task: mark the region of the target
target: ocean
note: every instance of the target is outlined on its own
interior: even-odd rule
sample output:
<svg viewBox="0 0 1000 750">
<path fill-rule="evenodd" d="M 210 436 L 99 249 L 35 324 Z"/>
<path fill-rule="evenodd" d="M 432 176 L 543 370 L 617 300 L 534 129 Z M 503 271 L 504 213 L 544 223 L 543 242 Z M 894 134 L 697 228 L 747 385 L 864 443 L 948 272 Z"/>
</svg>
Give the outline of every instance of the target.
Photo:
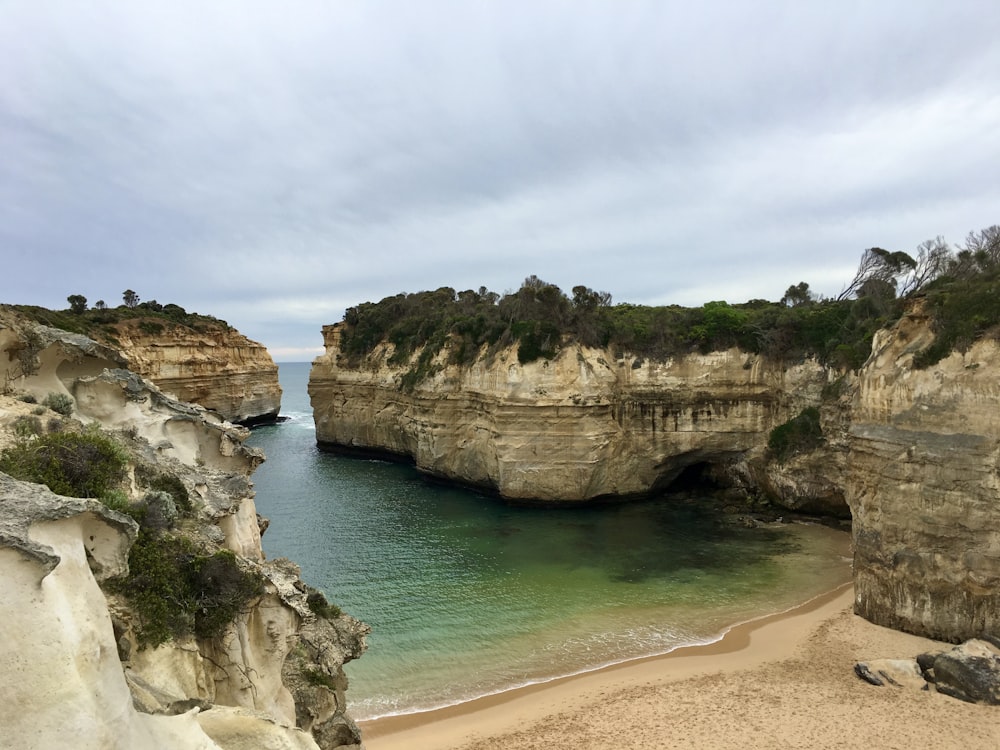
<svg viewBox="0 0 1000 750">
<path fill-rule="evenodd" d="M 287 557 L 300 564 L 304 581 L 322 590 L 330 601 L 372 626 L 367 654 L 346 666 L 350 712 L 358 721 L 420 711 L 682 647 L 718 640 L 732 625 L 791 608 L 850 580 L 849 535 L 817 524 L 775 524 L 751 529 L 718 518 L 696 503 L 668 497 L 595 508 L 547 509 L 510 507 L 494 497 L 427 481 L 411 466 L 326 454 L 317 449 L 307 391 L 309 363 L 280 363 L 283 423 L 256 428 L 247 443 L 263 448 L 268 458 L 253 476 L 258 511 L 272 521 L 262 540 L 267 557 Z"/>
</svg>

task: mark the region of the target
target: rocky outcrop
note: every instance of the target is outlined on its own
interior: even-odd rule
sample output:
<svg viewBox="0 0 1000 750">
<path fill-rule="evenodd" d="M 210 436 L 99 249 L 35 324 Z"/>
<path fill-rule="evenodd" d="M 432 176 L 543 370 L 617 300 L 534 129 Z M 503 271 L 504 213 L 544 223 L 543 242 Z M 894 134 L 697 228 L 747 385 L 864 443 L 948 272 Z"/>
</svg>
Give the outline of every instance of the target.
<svg viewBox="0 0 1000 750">
<path fill-rule="evenodd" d="M 486 488 L 515 501 L 574 502 L 651 492 L 708 465 L 711 477 L 764 493 L 791 510 L 853 517 L 856 612 L 878 624 L 955 642 L 1000 631 L 1000 340 L 988 335 L 926 369 L 914 369 L 913 358 L 935 340 L 930 322 L 916 305 L 895 325 L 876 334 L 871 357 L 858 375 L 830 372 L 813 361 L 789 365 L 734 350 L 648 361 L 629 355 L 567 344 L 555 358 L 519 365 L 515 348 L 486 354 L 461 367 L 450 364 L 447 345 L 429 364 L 417 352 L 403 364 L 393 364 L 393 346 L 382 343 L 358 363 L 340 354 L 341 324 L 324 328 L 326 353 L 314 362 L 309 384 L 320 447 L 406 457 L 429 475 Z M 806 407 L 818 407 L 823 436 L 806 449 L 777 459 L 764 450 L 770 432 Z M 426 378 L 411 377 L 420 367 Z"/>
<path fill-rule="evenodd" d="M 933 333 L 920 311 L 915 309 L 893 328 L 876 334 L 871 358 L 861 372 L 849 432 L 849 457 L 845 483 L 853 517 L 856 612 L 876 623 L 942 640 L 955 641 L 1000 632 L 1000 342 L 985 338 L 923 370 L 912 368 L 913 355 L 931 343 Z"/>
<path fill-rule="evenodd" d="M 890 686 L 924 690 L 932 690 L 967 702 L 1000 705 L 1000 650 L 995 643 L 973 639 L 947 650 L 920 654 L 914 658 L 904 659 L 878 659 L 866 662 L 860 662 L 855 665 L 855 672 L 860 678 L 873 685 L 881 687 Z"/>
<path fill-rule="evenodd" d="M 0 590 L 4 638 L 0 639 L 0 723 L 4 747 L 37 749 L 72 746 L 85 750 L 219 747 L 199 728 L 195 713 L 164 719 L 136 711 L 117 656 L 111 620 L 97 579 L 123 574 L 127 567 L 127 550 L 135 538 L 136 524 L 130 519 L 110 511 L 97 501 L 56 497 L 43 486 L 18 482 L 0 473 L 0 507 L 4 507 L 0 531 L 0 567 L 4 574 Z"/>
<path fill-rule="evenodd" d="M 73 376 L 69 369 L 76 367 L 88 368 L 86 374 L 98 374 L 105 366 L 124 367 L 156 383 L 163 391 L 184 402 L 196 403 L 219 414 L 223 419 L 248 426 L 274 421 L 278 417 L 281 395 L 277 367 L 266 348 L 244 336 L 224 322 L 207 316 L 187 315 L 185 324 L 167 317 L 139 316 L 123 317 L 110 313 L 108 319 L 51 315 L 40 308 L 17 308 L 0 304 L 0 352 L 6 353 L 10 365 L 5 370 L 6 381 L 0 384 L 6 392 L 17 386 L 14 381 L 25 375 L 35 375 L 42 363 L 38 356 L 44 351 L 64 368 L 60 375 L 64 380 Z M 88 331 L 87 336 L 39 324 L 38 317 Z M 32 381 L 38 389 L 45 386 L 36 377 Z M 51 348 L 55 341 L 63 342 L 63 347 Z"/>
<path fill-rule="evenodd" d="M 116 323 L 115 334 L 117 346 L 129 369 L 150 380 L 181 401 L 196 403 L 216 412 L 229 421 L 249 425 L 271 422 L 277 418 L 280 408 L 281 390 L 278 380 L 278 368 L 264 346 L 247 338 L 235 330 L 221 323 L 198 330 L 187 326 L 156 323 L 157 328 L 150 329 L 147 320 L 145 331 L 141 320 L 129 320 Z"/>
<path fill-rule="evenodd" d="M 705 354 L 691 354 L 661 362 L 575 345 L 566 345 L 554 359 L 519 364 L 515 347 L 480 357 L 468 366 L 448 365 L 448 346 L 431 363 L 432 374 L 408 391 L 401 386 L 419 353 L 402 366 L 390 364 L 392 345 L 380 345 L 358 365 L 350 365 L 339 350 L 339 325 L 324 327 L 326 353 L 313 363 L 309 386 L 320 447 L 410 458 L 423 473 L 490 490 L 509 500 L 564 503 L 643 494 L 668 486 L 687 470 L 738 462 L 763 451 L 770 430 L 818 401 L 832 374 L 813 360 L 790 365 L 733 349 Z"/>
<path fill-rule="evenodd" d="M 182 535 L 195 551 L 232 550 L 238 569 L 253 574 L 262 586 L 217 637 L 178 636 L 156 647 L 143 644 L 135 612 L 120 587 L 97 587 L 127 570 L 129 546 L 136 540 L 136 523 L 95 501 L 58 497 L 42 487 L 1 477 L 3 520 L 0 526 L 0 564 L 5 582 L 0 620 L 5 637 L 1 660 L 6 675 L 32 673 L 23 679 L 7 680 L 0 694 L 0 726 L 18 748 L 61 747 L 67 735 L 81 748 L 246 748 L 360 748 L 359 732 L 346 713 L 344 663 L 364 652 L 367 627 L 346 615 L 316 614 L 296 566 L 286 560 L 265 560 L 260 544 L 261 523 L 255 509 L 250 475 L 264 456 L 243 444 L 249 432 L 199 405 L 179 402 L 136 374 L 121 368 L 114 354 L 76 336 L 26 325 L 0 327 L 0 341 L 7 356 L 0 361 L 0 377 L 17 398 L 0 394 L 1 447 L 16 428 L 46 410 L 26 403 L 56 393 L 72 406 L 52 424 L 63 431 L 96 428 L 114 435 L 129 457 L 129 473 L 123 490 L 128 499 L 149 504 L 161 498 L 145 490 L 150 475 L 169 476 L 191 507 L 172 535 Z"/>
</svg>

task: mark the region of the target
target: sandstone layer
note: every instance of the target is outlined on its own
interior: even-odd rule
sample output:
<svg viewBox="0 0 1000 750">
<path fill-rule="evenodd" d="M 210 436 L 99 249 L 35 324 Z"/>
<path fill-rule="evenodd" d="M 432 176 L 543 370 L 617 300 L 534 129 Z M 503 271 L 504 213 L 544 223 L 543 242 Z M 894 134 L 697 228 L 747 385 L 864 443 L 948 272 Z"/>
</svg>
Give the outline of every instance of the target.
<svg viewBox="0 0 1000 750">
<path fill-rule="evenodd" d="M 913 356 L 932 342 L 930 326 L 919 311 L 913 311 L 892 329 L 876 334 L 872 355 L 861 372 L 850 425 L 848 470 L 844 478 L 853 517 L 856 611 L 876 623 L 943 640 L 957 641 L 1000 632 L 1000 342 L 986 338 L 924 370 L 913 369 Z"/>
<path fill-rule="evenodd" d="M 186 326 L 165 324 L 156 332 L 144 331 L 140 320 L 128 320 L 116 323 L 116 344 L 129 369 L 147 378 L 181 401 L 196 403 L 216 412 L 231 422 L 248 425 L 270 422 L 276 420 L 280 408 L 281 390 L 278 380 L 278 368 L 264 346 L 247 338 L 234 329 L 221 324 L 199 330 Z"/>
<path fill-rule="evenodd" d="M 408 391 L 401 384 L 412 363 L 391 365 L 392 344 L 380 345 L 359 364 L 351 365 L 339 351 L 339 325 L 324 327 L 326 353 L 314 361 L 309 386 L 319 446 L 334 449 L 387 454 L 411 459 L 419 470 L 429 475 L 483 488 L 513 501 L 570 503 L 643 494 L 668 486 L 685 472 L 736 464 L 762 452 L 771 429 L 818 402 L 832 374 L 814 360 L 788 365 L 734 349 L 672 358 L 662 362 L 575 345 L 566 345 L 555 359 L 519 364 L 515 347 L 477 358 L 470 366 L 448 365 L 448 347 L 438 354 L 430 375 Z"/>
<path fill-rule="evenodd" d="M 768 497 L 791 510 L 837 515 L 849 509 L 852 519 L 857 613 L 879 624 L 953 642 L 1000 632 L 1000 341 L 989 335 L 923 370 L 913 368 L 913 357 L 935 339 L 930 322 L 916 305 L 896 325 L 875 335 L 872 355 L 858 374 L 832 372 L 811 361 L 788 365 L 736 350 L 687 355 L 662 362 L 644 361 L 629 354 L 566 345 L 556 358 L 519 365 L 515 348 L 486 355 L 463 367 L 449 365 L 446 347 L 431 364 L 428 377 L 408 389 L 406 376 L 418 358 L 393 366 L 391 345 L 382 344 L 360 362 L 350 362 L 339 352 L 340 325 L 324 327 L 326 353 L 314 362 L 309 384 L 319 445 L 330 449 L 379 453 L 408 458 L 427 474 L 491 490 L 510 500 L 563 503 L 642 494 L 663 488 L 691 469 Z M 810 406 L 818 409 L 823 434 L 814 444 L 778 459 L 765 450 L 770 432 Z"/>
<path fill-rule="evenodd" d="M 243 443 L 250 432 L 197 405 L 179 402 L 136 373 L 120 368 L 118 355 L 86 338 L 4 317 L 0 321 L 0 374 L 4 387 L 0 400 L 0 447 L 31 438 L 21 429 L 33 421 L 45 429 L 74 430 L 98 429 L 114 437 L 130 457 L 125 492 L 129 501 L 143 500 L 141 473 L 167 474 L 182 486 L 192 508 L 172 533 L 183 536 L 199 551 L 231 550 L 238 567 L 259 577 L 263 587 L 217 637 L 177 636 L 156 647 L 143 644 L 129 599 L 116 588 L 98 587 L 127 571 L 129 549 L 136 539 L 136 522 L 93 501 L 61 497 L 43 487 L 0 476 L 3 512 L 0 527 L 0 621 L 4 635 L 0 664 L 8 678 L 0 688 L 0 720 L 4 740 L 19 748 L 63 747 L 68 736 L 78 748 L 323 748 L 360 748 L 359 732 L 346 712 L 344 663 L 364 652 L 367 626 L 346 615 L 317 616 L 296 565 L 284 559 L 266 560 L 259 545 L 262 522 L 255 510 L 251 474 L 264 455 Z M 71 406 L 61 414 L 33 404 L 55 394 Z"/>
</svg>

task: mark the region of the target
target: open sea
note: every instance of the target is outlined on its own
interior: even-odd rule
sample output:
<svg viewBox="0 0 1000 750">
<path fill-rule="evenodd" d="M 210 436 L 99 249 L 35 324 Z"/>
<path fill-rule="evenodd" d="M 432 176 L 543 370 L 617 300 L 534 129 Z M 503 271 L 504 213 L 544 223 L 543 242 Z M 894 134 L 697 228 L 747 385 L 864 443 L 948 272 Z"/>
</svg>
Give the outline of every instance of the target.
<svg viewBox="0 0 1000 750">
<path fill-rule="evenodd" d="M 258 511 L 272 520 L 262 542 L 267 557 L 287 557 L 300 564 L 304 581 L 323 590 L 329 600 L 373 627 L 366 656 L 348 664 L 350 712 L 359 720 L 425 710 L 614 663 L 716 640 L 735 624 L 794 607 L 850 579 L 849 536 L 817 524 L 780 524 L 754 529 L 721 522 L 695 504 L 665 497 L 640 502 L 594 508 L 552 510 L 513 508 L 492 497 L 425 481 L 412 467 L 318 452 L 307 391 L 310 363 L 280 363 L 283 423 L 255 429 L 248 443 L 263 448 L 268 458 L 254 475 Z"/>
</svg>

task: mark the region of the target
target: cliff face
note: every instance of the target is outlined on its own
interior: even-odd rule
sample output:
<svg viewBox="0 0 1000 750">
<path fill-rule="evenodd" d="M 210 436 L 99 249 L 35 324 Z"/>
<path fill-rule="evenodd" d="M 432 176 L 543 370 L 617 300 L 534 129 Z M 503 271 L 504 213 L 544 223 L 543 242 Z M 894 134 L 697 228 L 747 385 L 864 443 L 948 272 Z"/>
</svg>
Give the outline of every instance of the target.
<svg viewBox="0 0 1000 750">
<path fill-rule="evenodd" d="M 922 371 L 913 368 L 913 356 L 934 340 L 930 323 L 918 308 L 875 337 L 872 356 L 858 375 L 839 378 L 812 362 L 786 367 L 734 350 L 652 363 L 581 347 L 565 348 L 556 359 L 520 366 L 512 349 L 461 368 L 447 365 L 447 349 L 432 364 L 432 375 L 408 392 L 400 387 L 410 364 L 390 366 L 391 347 L 384 345 L 353 366 L 339 354 L 339 326 L 324 327 L 326 354 L 315 361 L 309 382 L 319 443 L 330 448 L 391 453 L 412 458 L 420 471 L 489 489 L 514 500 L 573 501 L 646 492 L 668 484 L 687 467 L 710 464 L 735 483 L 761 490 L 791 509 L 837 515 L 848 505 L 854 524 L 856 612 L 879 624 L 953 642 L 1000 630 L 1000 341 L 990 336 Z M 808 406 L 820 407 L 822 438 L 816 446 L 777 462 L 764 451 L 769 432 Z"/>
<path fill-rule="evenodd" d="M 217 412 L 231 422 L 248 425 L 272 421 L 278 416 L 281 396 L 277 366 L 265 348 L 234 330 L 220 324 L 200 331 L 181 325 L 163 325 L 160 331 L 153 333 L 143 329 L 140 321 L 128 320 L 116 324 L 115 342 L 129 369 L 153 381 L 163 390 L 186 402 L 196 403 Z"/>
<path fill-rule="evenodd" d="M 447 364 L 447 347 L 433 364 L 440 369 L 407 392 L 399 387 L 409 366 L 390 366 L 391 344 L 379 347 L 358 366 L 349 366 L 339 352 L 339 326 L 324 327 L 326 354 L 314 361 L 309 386 L 319 445 L 335 449 L 381 452 L 410 458 L 427 474 L 493 490 L 509 500 L 571 502 L 645 493 L 670 484 L 687 468 L 732 463 L 765 446 L 769 431 L 818 401 L 830 375 L 815 361 L 786 366 L 735 349 L 656 362 L 576 345 L 565 347 L 555 359 L 519 365 L 515 348 L 461 367 Z"/>
<path fill-rule="evenodd" d="M 849 434 L 849 461 L 845 481 L 854 524 L 856 612 L 878 624 L 955 642 L 1000 630 L 1000 343 L 994 339 L 979 340 L 964 354 L 956 352 L 925 371 L 912 369 L 913 355 L 931 342 L 928 322 L 917 312 L 903 318 L 892 330 L 878 333 L 871 357 L 861 373 Z"/>
<path fill-rule="evenodd" d="M 344 662 L 362 655 L 368 627 L 348 616 L 319 617 L 309 605 L 309 590 L 290 561 L 264 559 L 250 475 L 264 456 L 243 444 L 249 430 L 231 425 L 200 406 L 178 402 L 133 372 L 116 368 L 117 354 L 79 336 L 0 318 L 0 374 L 6 395 L 0 394 L 0 448 L 17 441 L 16 432 L 31 420 L 57 422 L 63 430 L 85 430 L 88 425 L 113 435 L 130 457 L 125 493 L 131 501 L 144 499 L 143 475 L 170 475 L 192 506 L 170 534 L 207 553 L 230 549 L 236 569 L 253 575 L 261 587 L 218 636 L 179 635 L 158 646 L 142 645 L 142 620 L 119 587 L 98 586 L 128 570 L 129 549 L 136 541 L 137 523 L 95 501 L 61 497 L 42 487 L 0 475 L 0 578 L 0 624 L 5 635 L 0 650 L 0 667 L 8 678 L 0 688 L 0 721 L 5 739 L 24 749 L 63 746 L 68 735 L 79 748 L 360 748 L 359 732 L 346 712 Z M 73 415 L 59 417 L 27 402 L 55 393 L 70 401 Z"/>
</svg>

